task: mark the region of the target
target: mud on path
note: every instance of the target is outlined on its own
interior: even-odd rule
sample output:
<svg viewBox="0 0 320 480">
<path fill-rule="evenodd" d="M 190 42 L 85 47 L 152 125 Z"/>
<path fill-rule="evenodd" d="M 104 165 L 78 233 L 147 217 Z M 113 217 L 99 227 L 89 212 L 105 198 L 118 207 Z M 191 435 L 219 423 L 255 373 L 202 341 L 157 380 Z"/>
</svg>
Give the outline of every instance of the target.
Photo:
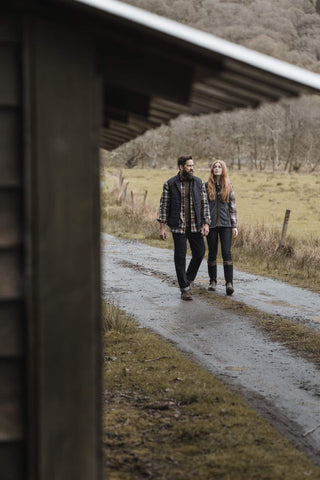
<svg viewBox="0 0 320 480">
<path fill-rule="evenodd" d="M 118 306 L 137 319 L 141 326 L 149 328 L 174 342 L 192 358 L 233 388 L 241 392 L 250 404 L 265 417 L 316 463 L 320 465 L 320 410 L 320 371 L 315 365 L 287 350 L 282 344 L 272 341 L 246 317 L 224 309 L 218 301 L 216 306 L 196 294 L 192 302 L 183 302 L 176 284 L 172 251 L 150 247 L 135 241 L 129 241 L 102 234 L 102 276 L 104 297 L 113 300 Z M 320 331 L 320 295 L 270 279 L 235 271 L 235 295 L 227 300 L 242 302 L 266 312 L 287 317 L 304 324 L 314 331 Z M 201 266 L 195 283 L 206 288 L 208 281 L 205 260 Z M 218 270 L 218 291 L 212 295 L 225 295 L 222 270 Z"/>
</svg>

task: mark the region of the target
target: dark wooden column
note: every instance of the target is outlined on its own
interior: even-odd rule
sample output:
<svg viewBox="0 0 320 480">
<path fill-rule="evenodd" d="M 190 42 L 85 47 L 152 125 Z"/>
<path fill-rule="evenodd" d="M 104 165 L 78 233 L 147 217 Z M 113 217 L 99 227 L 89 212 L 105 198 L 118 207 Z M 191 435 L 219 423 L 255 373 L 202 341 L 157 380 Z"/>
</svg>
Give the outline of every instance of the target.
<svg viewBox="0 0 320 480">
<path fill-rule="evenodd" d="M 23 254 L 23 217 L 22 213 L 23 199 L 21 133 L 21 100 L 20 75 L 21 41 L 18 17 L 1 12 L 0 19 L 0 206 L 0 476 L 1 480 L 25 480 L 25 408 L 24 404 L 25 392 L 24 388 L 25 378 L 25 352 L 23 339 L 25 330 L 25 310 Z"/>
<path fill-rule="evenodd" d="M 100 122 L 99 104 L 100 94 L 95 68 L 95 48 L 93 39 L 71 24 L 64 24 L 62 19 L 25 18 L 24 23 L 23 83 L 24 113 L 23 133 L 24 139 L 25 221 L 27 325 L 27 340 L 29 409 L 27 435 L 29 450 L 29 480 L 95 480 L 100 478 L 100 431 L 101 427 L 100 408 L 100 337 L 100 328 L 99 173 L 98 138 Z"/>
</svg>

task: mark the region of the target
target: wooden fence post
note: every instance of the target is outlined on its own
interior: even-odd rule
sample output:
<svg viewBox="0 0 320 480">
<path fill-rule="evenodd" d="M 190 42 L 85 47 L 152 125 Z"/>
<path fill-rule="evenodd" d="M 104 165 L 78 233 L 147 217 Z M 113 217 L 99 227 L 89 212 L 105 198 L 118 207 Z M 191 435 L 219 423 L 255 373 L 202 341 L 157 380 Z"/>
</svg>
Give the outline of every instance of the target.
<svg viewBox="0 0 320 480">
<path fill-rule="evenodd" d="M 129 183 L 129 181 L 127 181 L 124 188 L 123 193 L 123 201 L 124 201 L 126 200 L 127 190 Z"/>
<path fill-rule="evenodd" d="M 281 239 L 280 244 L 280 248 L 283 248 L 285 243 L 286 235 L 288 224 L 290 214 L 290 210 L 287 209 L 285 213 L 285 214 L 282 231 Z"/>
<path fill-rule="evenodd" d="M 122 187 L 124 179 L 124 177 L 121 170 L 119 171 L 119 175 L 118 179 L 120 188 Z"/>
</svg>

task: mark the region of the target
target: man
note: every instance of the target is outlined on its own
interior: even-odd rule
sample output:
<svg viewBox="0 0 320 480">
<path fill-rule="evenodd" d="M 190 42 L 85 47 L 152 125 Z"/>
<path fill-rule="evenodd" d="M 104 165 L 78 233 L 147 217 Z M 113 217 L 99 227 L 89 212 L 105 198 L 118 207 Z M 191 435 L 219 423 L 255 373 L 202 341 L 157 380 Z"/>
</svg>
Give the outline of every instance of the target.
<svg viewBox="0 0 320 480">
<path fill-rule="evenodd" d="M 160 237 L 163 241 L 167 239 L 165 224 L 170 227 L 174 242 L 174 258 L 176 273 L 181 293 L 182 300 L 192 300 L 190 285 L 195 278 L 205 253 L 205 246 L 203 237 L 209 234 L 210 215 L 206 191 L 204 184 L 201 179 L 193 175 L 194 169 L 194 164 L 191 156 L 183 156 L 178 158 L 178 166 L 179 170 L 178 174 L 164 183 L 162 195 L 160 201 L 160 208 L 158 221 L 160 222 Z M 187 239 L 191 249 L 192 257 L 186 271 Z"/>
</svg>

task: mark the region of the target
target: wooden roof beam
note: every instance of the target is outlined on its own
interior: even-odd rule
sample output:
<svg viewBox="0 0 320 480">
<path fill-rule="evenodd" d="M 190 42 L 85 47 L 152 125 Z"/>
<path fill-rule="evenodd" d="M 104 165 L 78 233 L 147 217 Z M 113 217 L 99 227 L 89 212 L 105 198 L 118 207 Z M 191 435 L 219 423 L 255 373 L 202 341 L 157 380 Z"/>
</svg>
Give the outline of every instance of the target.
<svg viewBox="0 0 320 480">
<path fill-rule="evenodd" d="M 104 90 L 104 107 L 106 110 L 111 109 L 116 110 L 120 112 L 124 115 L 131 113 L 139 114 L 143 116 L 147 116 L 149 109 L 150 97 L 144 93 L 140 93 L 134 92 L 130 89 L 119 86 L 111 85 L 105 85 Z"/>
<path fill-rule="evenodd" d="M 167 58 L 158 52 L 156 56 L 144 50 L 133 49 L 127 45 L 125 47 L 111 43 L 100 53 L 100 67 L 102 71 L 106 85 L 117 85 L 121 87 L 140 94 L 157 96 L 183 104 L 187 104 L 189 99 L 194 72 L 193 68 L 184 64 Z"/>
</svg>

